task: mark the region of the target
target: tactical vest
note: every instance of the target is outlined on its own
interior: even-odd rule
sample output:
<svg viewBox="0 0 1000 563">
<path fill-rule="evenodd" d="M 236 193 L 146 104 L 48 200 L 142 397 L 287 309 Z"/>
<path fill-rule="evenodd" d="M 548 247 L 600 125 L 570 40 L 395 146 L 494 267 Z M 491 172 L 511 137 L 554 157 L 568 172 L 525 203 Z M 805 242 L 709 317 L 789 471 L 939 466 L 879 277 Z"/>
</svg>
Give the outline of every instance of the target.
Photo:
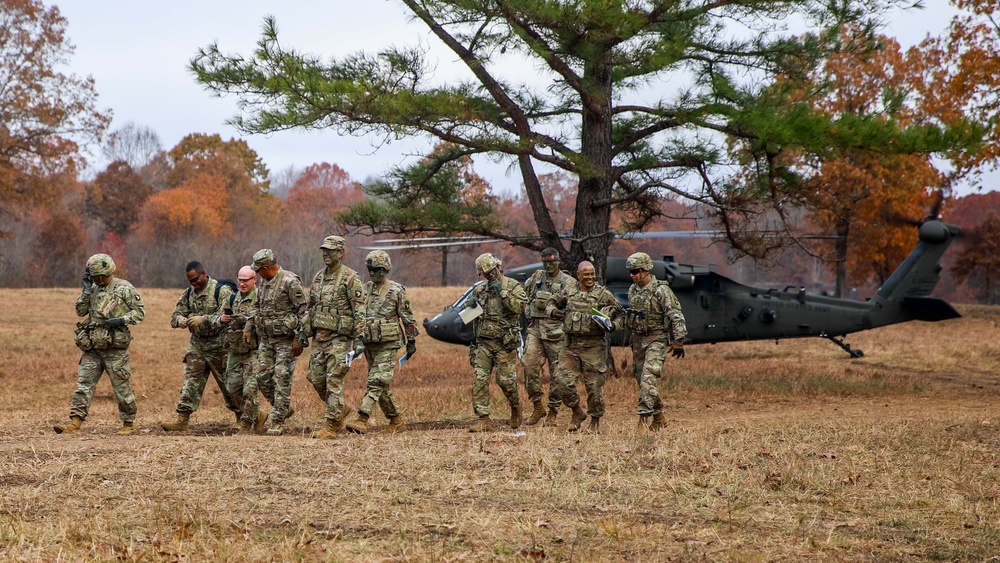
<svg viewBox="0 0 1000 563">
<path fill-rule="evenodd" d="M 669 286 L 666 281 L 653 279 L 645 288 L 640 288 L 634 284 L 629 289 L 629 307 L 626 313 L 626 328 L 635 333 L 641 335 L 662 331 L 665 327 L 663 305 L 661 301 L 661 285 Z"/>
<path fill-rule="evenodd" d="M 585 292 L 580 290 L 578 286 L 570 286 L 564 291 L 567 301 L 564 322 L 564 330 L 566 334 L 574 336 L 592 336 L 603 335 L 604 331 L 598 326 L 591 316 L 593 309 L 598 307 L 606 290 L 603 286 L 596 285 L 589 291 Z"/>
<path fill-rule="evenodd" d="M 527 316 L 533 319 L 540 318 L 547 318 L 546 311 L 546 306 L 548 301 L 552 295 L 558 293 L 570 285 L 568 281 L 564 280 L 562 275 L 558 275 L 550 281 L 543 270 L 537 270 L 528 281 L 527 288 L 529 292 L 528 297 L 529 302 L 526 311 Z M 563 274 L 560 270 L 559 274 Z"/>
<path fill-rule="evenodd" d="M 226 350 L 237 355 L 246 354 L 257 348 L 258 342 L 256 333 L 251 333 L 251 341 L 248 345 L 244 340 L 242 332 L 256 296 L 256 287 L 246 297 L 238 293 L 233 295 L 230 304 L 232 311 L 232 318 L 229 323 L 224 324 L 223 345 Z"/>
<path fill-rule="evenodd" d="M 218 310 L 221 303 L 220 296 L 220 292 L 223 286 L 217 279 L 211 278 L 199 297 L 194 295 L 193 288 L 189 287 L 185 292 L 185 296 L 188 306 L 191 315 L 202 315 L 206 316 L 215 314 Z M 205 322 L 199 326 L 191 328 L 191 333 L 195 336 L 201 338 L 206 338 L 217 336 L 223 332 L 224 327 L 217 326 L 213 326 L 213 323 Z M 195 299 L 204 296 L 204 307 Z M 222 299 L 229 299 L 228 295 Z M 194 303 L 199 303 L 198 307 Z"/>
<path fill-rule="evenodd" d="M 315 277 L 311 291 L 319 292 L 317 302 L 310 310 L 310 318 L 311 326 L 315 329 L 326 329 L 340 335 L 350 336 L 354 334 L 355 324 L 353 314 L 342 306 L 338 307 L 338 300 L 341 305 L 348 303 L 350 299 L 346 292 L 351 281 L 357 274 L 352 271 L 345 274 L 348 269 L 345 265 L 341 264 L 338 274 L 332 283 L 326 283 L 325 269 Z"/>
<path fill-rule="evenodd" d="M 477 288 L 476 296 L 484 312 L 477 321 L 476 328 L 476 337 L 487 339 L 504 339 L 505 347 L 512 336 L 516 339 L 517 334 L 520 329 L 519 322 L 519 315 L 511 313 L 505 309 L 501 297 L 488 289 L 488 283 L 484 283 Z M 519 286 L 518 282 L 511 278 L 503 277 L 502 282 L 506 291 L 510 292 Z"/>
<path fill-rule="evenodd" d="M 256 324 L 258 334 L 265 334 L 269 337 L 286 337 L 294 335 L 299 323 L 296 313 L 291 310 L 279 310 L 278 301 L 283 297 L 278 293 L 288 272 L 282 269 L 271 280 L 267 280 L 262 288 L 258 289 Z"/>
<path fill-rule="evenodd" d="M 113 278 L 103 292 L 95 290 L 91 295 L 90 312 L 89 319 L 85 322 L 78 323 L 75 333 L 75 345 L 84 351 L 127 348 L 133 338 L 127 325 L 121 327 L 109 328 L 103 325 L 104 321 L 111 318 L 120 317 L 128 313 L 129 309 L 124 297 L 122 283 L 118 278 Z"/>
<path fill-rule="evenodd" d="M 365 326 L 362 332 L 362 340 L 366 343 L 376 344 L 400 341 L 402 333 L 397 308 L 397 300 L 396 295 L 402 287 L 395 282 L 388 280 L 379 291 L 375 291 L 373 282 L 368 282 L 365 287 Z"/>
</svg>

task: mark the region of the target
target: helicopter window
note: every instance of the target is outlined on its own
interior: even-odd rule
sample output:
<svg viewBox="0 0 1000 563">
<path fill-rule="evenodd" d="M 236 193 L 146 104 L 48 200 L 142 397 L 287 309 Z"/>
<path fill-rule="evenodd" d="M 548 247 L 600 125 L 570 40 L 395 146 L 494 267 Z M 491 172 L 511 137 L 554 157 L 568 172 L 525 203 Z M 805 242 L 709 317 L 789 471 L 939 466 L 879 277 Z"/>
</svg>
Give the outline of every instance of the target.
<svg viewBox="0 0 1000 563">
<path fill-rule="evenodd" d="M 463 304 L 476 287 L 482 284 L 484 282 L 479 281 L 465 291 L 449 308 L 455 308 Z"/>
</svg>

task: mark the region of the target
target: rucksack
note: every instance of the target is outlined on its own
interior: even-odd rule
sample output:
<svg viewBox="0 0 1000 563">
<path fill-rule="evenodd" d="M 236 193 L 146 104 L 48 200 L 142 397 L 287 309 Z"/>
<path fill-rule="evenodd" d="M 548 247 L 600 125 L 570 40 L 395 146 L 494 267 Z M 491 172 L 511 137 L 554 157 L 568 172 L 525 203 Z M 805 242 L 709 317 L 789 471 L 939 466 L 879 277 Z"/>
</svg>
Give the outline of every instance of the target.
<svg viewBox="0 0 1000 563">
<path fill-rule="evenodd" d="M 235 296 L 238 290 L 238 286 L 234 280 L 226 278 L 221 279 L 216 279 L 217 284 L 214 292 L 214 296 L 216 307 L 218 307 L 220 290 L 224 285 L 230 287 L 231 293 L 229 300 L 229 306 L 231 307 L 234 301 Z M 193 288 L 189 286 L 185 291 L 184 298 L 189 300 L 191 294 L 193 290 Z"/>
</svg>

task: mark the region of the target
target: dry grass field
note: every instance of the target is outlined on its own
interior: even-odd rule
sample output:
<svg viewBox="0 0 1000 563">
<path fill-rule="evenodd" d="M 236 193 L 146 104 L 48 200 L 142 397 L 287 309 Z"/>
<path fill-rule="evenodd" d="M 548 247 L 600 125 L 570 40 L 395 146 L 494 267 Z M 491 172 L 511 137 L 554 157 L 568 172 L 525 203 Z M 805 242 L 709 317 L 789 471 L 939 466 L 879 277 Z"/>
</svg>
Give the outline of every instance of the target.
<svg viewBox="0 0 1000 563">
<path fill-rule="evenodd" d="M 119 424 L 108 380 L 103 376 L 82 434 L 54 435 L 51 424 L 66 419 L 79 355 L 72 341 L 74 289 L 56 290 L 1 290 L 0 354 L 0 560 L 23 561 L 619 561 L 839 561 L 988 560 L 1000 553 L 1000 430 L 997 326 L 1000 308 L 960 307 L 965 318 L 940 324 L 910 323 L 859 334 L 848 340 L 867 355 L 854 361 L 828 341 L 812 340 L 691 346 L 684 360 L 669 360 L 664 383 L 670 429 L 655 434 L 634 432 L 636 385 L 630 378 L 613 378 L 606 387 L 608 414 L 602 435 L 573 435 L 560 428 L 527 428 L 524 434 L 471 435 L 471 376 L 466 349 L 420 337 L 418 353 L 393 383 L 411 430 L 393 435 L 342 436 L 322 443 L 307 436 L 321 420 L 323 406 L 304 377 L 305 361 L 300 361 L 294 378 L 292 432 L 284 437 L 233 436 L 232 418 L 212 381 L 189 432 L 170 436 L 157 426 L 172 417 L 180 389 L 186 331 L 169 329 L 168 316 L 179 291 L 145 290 L 147 321 L 134 329 L 132 355 L 140 432 L 131 438 L 114 436 Z M 461 289 L 410 289 L 419 321 L 444 307 Z M 356 407 L 362 393 L 366 366 L 360 361 L 349 374 L 347 400 Z M 499 390 L 493 386 L 495 418 L 508 416 Z M 380 413 L 372 418 L 376 429 L 386 423 Z"/>
</svg>

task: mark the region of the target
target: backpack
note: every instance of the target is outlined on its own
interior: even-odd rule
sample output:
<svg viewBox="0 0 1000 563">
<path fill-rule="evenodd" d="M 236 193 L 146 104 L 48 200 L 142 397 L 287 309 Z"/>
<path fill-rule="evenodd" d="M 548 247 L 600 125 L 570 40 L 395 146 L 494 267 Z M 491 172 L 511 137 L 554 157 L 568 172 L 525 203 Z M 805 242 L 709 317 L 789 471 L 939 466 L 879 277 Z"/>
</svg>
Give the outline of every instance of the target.
<svg viewBox="0 0 1000 563">
<path fill-rule="evenodd" d="M 227 278 L 216 279 L 217 284 L 214 293 L 214 297 L 217 308 L 219 304 L 219 297 L 220 291 L 223 286 L 228 286 L 231 290 L 228 306 L 231 308 L 234 301 L 235 296 L 238 291 L 238 287 L 235 281 Z M 193 290 L 193 288 L 189 286 L 185 291 L 184 298 L 189 300 L 191 294 Z"/>
</svg>

